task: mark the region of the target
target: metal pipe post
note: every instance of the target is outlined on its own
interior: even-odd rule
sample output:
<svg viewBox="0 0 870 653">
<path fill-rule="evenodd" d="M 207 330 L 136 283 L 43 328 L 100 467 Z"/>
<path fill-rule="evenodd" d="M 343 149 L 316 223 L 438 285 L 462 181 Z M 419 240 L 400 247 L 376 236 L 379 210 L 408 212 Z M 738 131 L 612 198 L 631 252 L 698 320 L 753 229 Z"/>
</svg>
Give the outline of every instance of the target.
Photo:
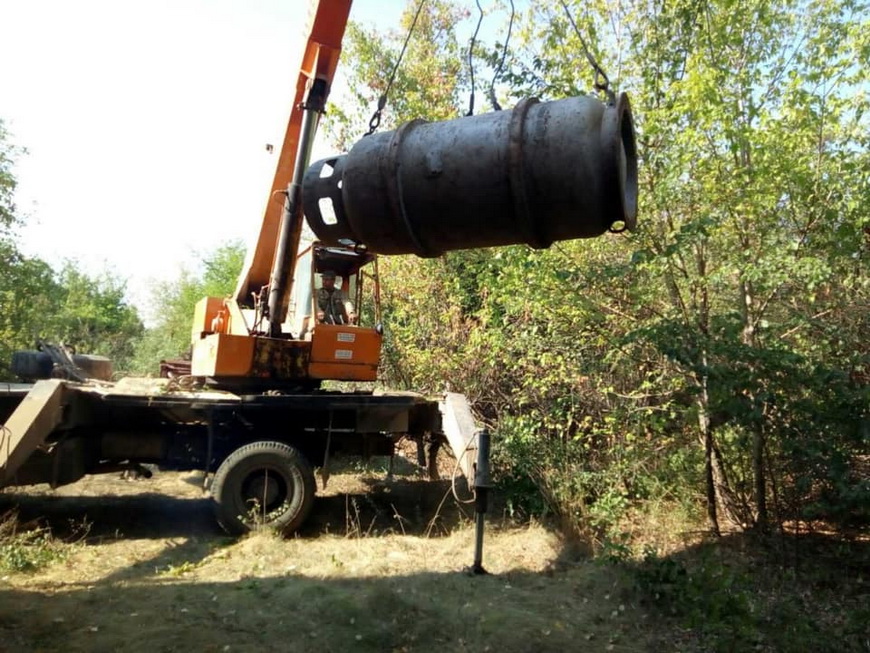
<svg viewBox="0 0 870 653">
<path fill-rule="evenodd" d="M 490 471 L 490 435 L 488 430 L 484 428 L 478 434 L 478 451 L 474 482 L 475 492 L 475 546 L 474 561 L 471 571 L 473 575 L 480 575 L 488 573 L 484 568 L 482 564 L 485 517 L 488 505 L 488 491 L 491 486 Z"/>
</svg>

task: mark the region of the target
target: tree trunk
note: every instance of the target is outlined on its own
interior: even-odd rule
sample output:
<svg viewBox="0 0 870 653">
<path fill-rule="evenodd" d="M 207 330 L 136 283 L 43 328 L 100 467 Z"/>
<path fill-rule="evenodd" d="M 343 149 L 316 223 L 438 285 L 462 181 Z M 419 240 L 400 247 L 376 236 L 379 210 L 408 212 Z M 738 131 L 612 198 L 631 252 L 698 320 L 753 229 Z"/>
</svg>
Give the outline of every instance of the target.
<svg viewBox="0 0 870 653">
<path fill-rule="evenodd" d="M 766 531 L 768 526 L 768 516 L 766 500 L 767 485 L 765 463 L 764 465 L 765 436 L 762 418 L 760 414 L 757 395 L 750 391 L 749 398 L 754 413 L 751 421 L 752 437 L 752 448 L 751 452 L 753 475 L 753 493 L 756 506 L 755 527 L 762 531 Z M 743 344 L 753 348 L 757 347 L 757 340 L 754 319 L 752 315 L 754 296 L 752 285 L 744 280 L 740 285 L 741 299 L 741 310 L 743 325 L 742 336 Z"/>
<path fill-rule="evenodd" d="M 706 373 L 698 378 L 698 392 L 696 402 L 698 411 L 699 439 L 705 451 L 705 473 L 707 513 L 711 529 L 717 536 L 721 534 L 720 519 L 724 518 L 731 524 L 743 525 L 744 521 L 742 514 L 733 495 L 720 451 L 716 445 L 710 420 L 708 382 Z M 706 352 L 701 352 L 701 365 L 706 369 L 707 363 Z"/>
<path fill-rule="evenodd" d="M 768 517 L 766 499 L 766 472 L 764 462 L 765 439 L 762 422 L 758 420 L 754 425 L 753 434 L 753 445 L 752 454 L 754 481 L 754 491 L 757 511 L 755 522 L 755 527 L 764 532 L 768 530 Z"/>
<path fill-rule="evenodd" d="M 706 492 L 707 514 L 711 530 L 717 537 L 721 535 L 718 519 L 716 485 L 714 471 L 714 451 L 712 431 L 710 427 L 710 420 L 707 408 L 708 401 L 706 383 L 706 376 L 702 381 L 702 389 L 697 401 L 699 426 L 701 439 L 705 454 L 705 478 Z"/>
</svg>

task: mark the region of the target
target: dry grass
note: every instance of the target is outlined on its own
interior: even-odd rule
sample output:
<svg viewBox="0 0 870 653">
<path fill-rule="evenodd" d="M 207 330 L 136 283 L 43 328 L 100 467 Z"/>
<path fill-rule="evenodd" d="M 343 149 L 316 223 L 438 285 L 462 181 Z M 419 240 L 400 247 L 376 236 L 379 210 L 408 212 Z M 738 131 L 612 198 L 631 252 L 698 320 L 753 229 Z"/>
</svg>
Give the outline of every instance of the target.
<svg viewBox="0 0 870 653">
<path fill-rule="evenodd" d="M 578 642 L 591 643 L 591 650 L 645 651 L 644 612 L 627 598 L 626 582 L 615 569 L 568 559 L 559 538 L 539 524 L 490 526 L 485 544 L 484 563 L 491 575 L 472 577 L 462 571 L 472 562 L 474 533 L 469 521 L 451 501 L 442 503 L 445 484 L 428 484 L 408 474 L 387 484 L 381 475 L 347 471 L 332 478 L 312 525 L 291 540 L 260 532 L 234 541 L 215 530 L 194 476 L 160 475 L 151 481 L 129 482 L 115 478 L 91 479 L 55 495 L 17 496 L 24 512 L 41 512 L 56 531 L 85 515 L 92 524 L 89 542 L 70 547 L 63 559 L 36 573 L 6 576 L 0 583 L 0 650 L 250 651 L 549 651 L 577 650 Z M 430 528 L 439 504 L 438 529 Z M 354 500 L 360 509 L 348 511 Z"/>
<path fill-rule="evenodd" d="M 644 551 L 653 551 L 660 556 L 671 555 L 698 545 L 707 539 L 709 530 L 705 522 L 699 521 L 704 515 L 690 514 L 682 506 L 661 501 L 648 501 L 643 506 L 628 510 L 618 529 L 628 535 L 625 544 L 633 553 L 635 557 L 642 556 Z"/>
<path fill-rule="evenodd" d="M 42 568 L 0 577 L 0 651 L 456 651 L 612 651 L 801 650 L 800 643 L 813 642 L 814 650 L 864 650 L 859 632 L 867 622 L 866 593 L 860 573 L 847 584 L 833 572 L 850 558 L 837 558 L 819 572 L 782 575 L 782 555 L 755 555 L 740 538 L 698 547 L 690 523 L 675 512 L 653 506 L 632 517 L 631 528 L 645 540 L 628 542 L 636 553 L 642 543 L 656 549 L 661 557 L 638 564 L 628 558 L 620 566 L 594 563 L 542 525 L 489 521 L 483 561 L 491 575 L 472 577 L 463 572 L 472 561 L 474 534 L 467 510 L 446 499 L 450 484 L 423 482 L 410 467 L 387 482 L 383 466 L 361 469 L 352 465 L 338 471 L 317 501 L 311 522 L 290 540 L 267 532 L 231 539 L 216 528 L 197 475 L 158 474 L 152 480 L 131 482 L 114 477 L 90 478 L 54 493 L 33 489 L 26 494 L 0 495 L 0 514 L 17 503 L 22 520 L 51 530 L 53 545 L 65 547 Z M 64 544 L 86 522 L 90 532 L 83 542 Z M 817 565 L 820 551 L 841 552 L 836 546 L 803 553 Z M 866 555 L 851 562 L 859 570 Z"/>
<path fill-rule="evenodd" d="M 146 546 L 137 558 L 122 543 L 106 543 L 78 553 L 45 574 L 8 581 L 0 591 L 0 611 L 7 650 L 216 650 L 400 650 L 495 650 L 512 651 L 571 650 L 577 639 L 595 641 L 604 650 L 642 650 L 635 608 L 620 601 L 621 584 L 604 568 L 590 565 L 556 573 L 546 571 L 559 548 L 556 540 L 540 526 L 494 533 L 487 543 L 487 564 L 493 575 L 473 578 L 458 571 L 468 559 L 473 535 L 467 528 L 440 540 L 406 536 L 359 539 L 328 536 L 314 540 L 284 540 L 261 533 L 224 546 L 186 541 Z"/>
</svg>

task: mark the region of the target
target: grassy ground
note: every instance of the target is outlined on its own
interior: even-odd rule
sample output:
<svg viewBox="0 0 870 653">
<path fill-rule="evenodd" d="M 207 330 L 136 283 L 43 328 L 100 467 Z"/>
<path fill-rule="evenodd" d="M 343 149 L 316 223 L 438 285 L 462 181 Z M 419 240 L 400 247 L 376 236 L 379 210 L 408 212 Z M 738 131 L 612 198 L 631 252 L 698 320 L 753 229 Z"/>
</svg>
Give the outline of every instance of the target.
<svg viewBox="0 0 870 653">
<path fill-rule="evenodd" d="M 51 527 L 50 545 L 36 570 L 6 570 L 0 581 L 0 651 L 492 651 L 501 653 L 551 651 L 870 650 L 865 571 L 856 543 L 837 560 L 823 544 L 797 553 L 800 560 L 825 562 L 802 570 L 737 538 L 713 546 L 674 537 L 673 550 L 641 561 L 625 556 L 613 563 L 588 560 L 542 525 L 512 525 L 493 515 L 485 544 L 484 563 L 491 575 L 472 577 L 462 571 L 472 561 L 474 534 L 468 516 L 448 497 L 447 483 L 428 483 L 407 472 L 388 483 L 380 471 L 350 469 L 333 477 L 310 523 L 295 537 L 285 540 L 264 532 L 239 539 L 226 538 L 215 526 L 195 475 L 170 474 L 132 483 L 114 477 L 90 478 L 50 495 L 32 492 L 0 495 L 0 510 L 18 505 L 18 522 Z"/>
</svg>

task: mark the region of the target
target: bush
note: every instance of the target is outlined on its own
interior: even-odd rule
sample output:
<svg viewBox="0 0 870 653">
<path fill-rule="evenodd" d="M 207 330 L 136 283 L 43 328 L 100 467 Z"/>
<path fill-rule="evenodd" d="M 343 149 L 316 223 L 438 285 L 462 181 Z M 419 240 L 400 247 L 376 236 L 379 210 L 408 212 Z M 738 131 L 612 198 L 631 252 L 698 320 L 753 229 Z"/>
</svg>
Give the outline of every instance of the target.
<svg viewBox="0 0 870 653">
<path fill-rule="evenodd" d="M 49 529 L 40 527 L 29 528 L 19 523 L 17 512 L 11 511 L 0 517 L 0 573 L 24 573 L 36 571 L 65 558 L 66 552 L 64 545 L 53 537 Z"/>
</svg>

